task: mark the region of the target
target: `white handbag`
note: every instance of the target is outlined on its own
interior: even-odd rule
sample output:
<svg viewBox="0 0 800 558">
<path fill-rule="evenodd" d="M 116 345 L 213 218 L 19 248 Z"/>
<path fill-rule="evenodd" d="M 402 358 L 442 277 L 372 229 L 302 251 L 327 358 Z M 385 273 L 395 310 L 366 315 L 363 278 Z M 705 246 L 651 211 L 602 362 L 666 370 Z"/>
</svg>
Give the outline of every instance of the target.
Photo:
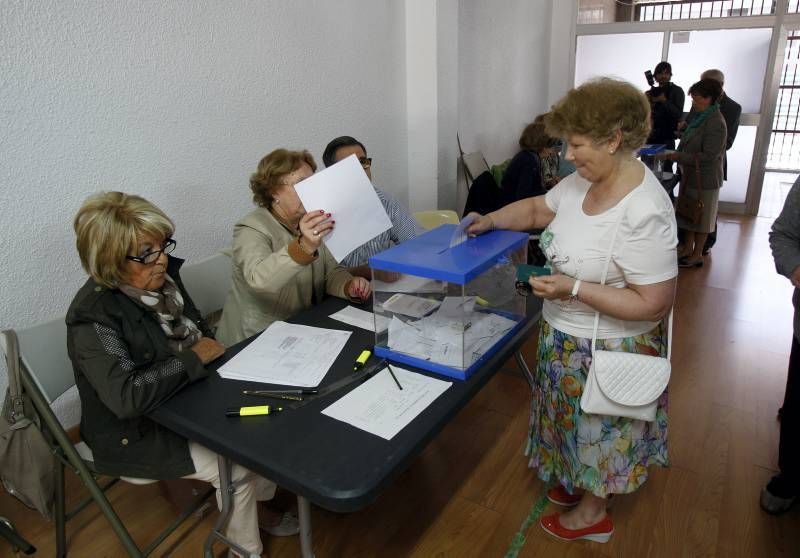
<svg viewBox="0 0 800 558">
<path fill-rule="evenodd" d="M 624 417 L 653 422 L 656 418 L 657 400 L 666 389 L 671 373 L 670 359 L 671 355 L 672 309 L 667 319 L 667 358 L 624 352 L 600 350 L 595 349 L 600 314 L 596 311 L 591 349 L 592 353 L 592 360 L 580 402 L 582 411 L 591 414 Z M 624 206 L 615 228 L 600 285 L 605 283 L 618 227 L 624 212 Z"/>
</svg>

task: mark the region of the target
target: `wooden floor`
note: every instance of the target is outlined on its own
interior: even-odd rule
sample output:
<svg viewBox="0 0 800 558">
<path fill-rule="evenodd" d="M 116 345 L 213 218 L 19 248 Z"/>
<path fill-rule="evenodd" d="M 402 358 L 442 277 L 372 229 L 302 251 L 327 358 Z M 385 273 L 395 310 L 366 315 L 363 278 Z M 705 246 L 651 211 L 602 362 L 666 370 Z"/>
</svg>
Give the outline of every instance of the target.
<svg viewBox="0 0 800 558">
<path fill-rule="evenodd" d="M 703 269 L 682 270 L 679 278 L 670 402 L 670 469 L 652 469 L 649 481 L 634 495 L 618 498 L 612 510 L 616 531 L 609 544 L 563 542 L 550 538 L 535 523 L 526 531 L 519 557 L 681 557 L 800 557 L 800 506 L 776 519 L 758 508 L 758 492 L 776 469 L 778 425 L 775 415 L 783 396 L 791 337 L 792 314 L 789 282 L 776 274 L 767 241 L 771 219 L 724 217 L 720 225 L 720 241 Z M 362 557 L 502 557 L 543 488 L 522 454 L 528 419 L 529 389 L 511 362 L 372 506 L 358 513 L 343 515 L 313 509 L 314 546 L 317 558 Z M 174 514 L 156 487 L 125 486 L 114 491 L 113 501 L 139 541 L 145 539 Z M 90 507 L 69 528 L 71 557 L 120 556 L 124 554 L 100 513 Z M 5 494 L 0 497 L 0 515 L 8 516 L 38 548 L 40 556 L 53 556 L 52 526 Z M 165 542 L 157 556 L 198 557 L 215 511 L 193 531 Z M 298 538 L 264 540 L 272 558 L 300 556 Z M 525 348 L 529 362 L 534 362 L 531 343 Z M 72 482 L 69 492 L 73 498 L 81 490 Z M 0 541 L 0 557 L 11 554 Z"/>
</svg>

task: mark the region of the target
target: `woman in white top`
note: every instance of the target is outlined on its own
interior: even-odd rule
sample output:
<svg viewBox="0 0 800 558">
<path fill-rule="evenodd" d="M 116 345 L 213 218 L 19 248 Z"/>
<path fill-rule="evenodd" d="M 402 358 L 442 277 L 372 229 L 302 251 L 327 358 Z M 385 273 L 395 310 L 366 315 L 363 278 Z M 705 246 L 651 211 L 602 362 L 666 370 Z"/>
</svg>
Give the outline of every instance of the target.
<svg viewBox="0 0 800 558">
<path fill-rule="evenodd" d="M 544 196 L 522 200 L 476 219 L 467 232 L 477 234 L 496 228 L 520 230 L 544 229 L 540 243 L 554 274 L 530 279 L 534 294 L 545 298 L 539 334 L 538 362 L 527 453 L 542 480 L 556 479 L 560 485 L 548 492 L 549 500 L 574 509 L 542 518 L 541 525 L 548 532 L 565 540 L 586 539 L 605 543 L 614 531 L 605 507 L 610 495 L 634 492 L 646 480 L 648 465 L 667 465 L 667 392 L 659 398 L 656 422 L 647 422 L 619 417 L 586 414 L 580 410 L 580 399 L 591 360 L 591 343 L 595 312 L 600 312 L 597 349 L 666 355 L 666 340 L 662 335 L 662 321 L 672 306 L 677 276 L 675 216 L 669 198 L 653 174 L 634 156 L 649 134 L 649 103 L 642 93 L 626 82 L 600 78 L 570 91 L 545 118 L 548 134 L 568 139 L 567 160 L 575 164 L 577 172 L 568 176 Z M 600 285 L 608 250 L 612 252 L 606 283 Z"/>
</svg>

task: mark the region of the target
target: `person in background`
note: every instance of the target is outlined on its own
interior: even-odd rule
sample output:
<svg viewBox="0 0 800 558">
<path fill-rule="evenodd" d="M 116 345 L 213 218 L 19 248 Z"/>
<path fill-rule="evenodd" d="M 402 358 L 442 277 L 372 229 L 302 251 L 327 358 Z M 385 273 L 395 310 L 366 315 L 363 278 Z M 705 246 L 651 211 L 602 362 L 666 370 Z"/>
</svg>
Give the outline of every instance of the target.
<svg viewBox="0 0 800 558">
<path fill-rule="evenodd" d="M 651 108 L 652 128 L 646 143 L 651 144 L 664 144 L 669 149 L 675 149 L 675 134 L 683 112 L 685 97 L 683 89 L 677 85 L 671 82 L 672 74 L 671 64 L 663 60 L 657 64 L 653 72 L 653 76 L 658 85 L 652 87 L 646 92 Z M 672 172 L 672 164 L 668 161 L 663 170 Z"/>
<path fill-rule="evenodd" d="M 586 83 L 568 92 L 544 118 L 548 134 L 568 139 L 567 157 L 578 169 L 543 196 L 524 199 L 482 216 L 477 214 L 467 233 L 478 234 L 494 229 L 527 230 L 546 227 L 540 241 L 553 274 L 529 279 L 534 293 L 544 299 L 540 329 L 527 454 L 542 480 L 559 483 L 547 493 L 551 502 L 573 510 L 543 517 L 539 524 L 547 532 L 563 540 L 609 541 L 615 527 L 606 509 L 609 496 L 634 492 L 647 480 L 649 465 L 667 466 L 667 391 L 660 396 L 655 422 L 583 413 L 579 404 L 592 357 L 591 346 L 595 315 L 599 311 L 597 349 L 665 356 L 667 351 L 662 321 L 668 314 L 673 303 L 676 281 L 676 223 L 670 198 L 651 171 L 634 156 L 649 134 L 649 102 L 643 94 L 627 82 L 603 78 Z M 611 256 L 606 283 L 600 285 L 609 252 Z"/>
<path fill-rule="evenodd" d="M 250 179 L 250 186 L 257 208 L 234 226 L 232 258 L 233 268 L 232 286 L 224 305 L 216 337 L 229 346 L 260 332 L 276 320 L 282 320 L 321 301 L 326 294 L 351 299 L 356 302 L 365 301 L 370 295 L 370 282 L 360 277 L 354 277 L 336 262 L 322 240 L 334 229 L 335 217 L 319 208 L 306 212 L 295 190 L 296 184 L 314 173 L 316 165 L 310 152 L 276 149 L 261 159 L 255 172 Z"/>
<path fill-rule="evenodd" d="M 421 234 L 425 231 L 412 215 L 397 201 L 373 185 L 374 189 L 392 224 L 391 228 L 365 243 L 346 256 L 341 263 L 351 274 L 368 279 L 372 278 L 371 271 L 368 263 L 369 257 Z M 372 181 L 371 169 L 372 159 L 367 156 L 367 150 L 361 142 L 350 136 L 340 136 L 330 141 L 326 147 L 322 156 L 324 165 L 328 167 L 341 160 L 351 155 L 355 155 L 358 159 L 368 178 Z M 399 274 L 382 271 L 377 279 L 390 282 L 399 278 Z"/>
<path fill-rule="evenodd" d="M 704 261 L 702 252 L 707 235 L 715 228 L 719 197 L 719 192 L 723 182 L 723 159 L 726 141 L 726 126 L 717 102 L 722 90 L 718 81 L 711 79 L 704 79 L 692 85 L 689 90 L 693 109 L 697 114 L 683 132 L 678 151 L 662 152 L 655 157 L 677 161 L 681 168 L 681 179 L 680 196 L 686 196 L 692 199 L 697 199 L 698 181 L 703 208 L 702 220 L 698 223 L 694 223 L 678 215 L 678 224 L 683 232 L 683 242 L 678 254 L 680 267 L 694 268 L 704 266 Z"/>
<path fill-rule="evenodd" d="M 178 271 L 184 261 L 169 255 L 175 247 L 173 222 L 158 208 L 141 197 L 117 192 L 97 193 L 85 201 L 74 219 L 77 249 L 83 266 L 90 277 L 74 297 L 67 313 L 67 347 L 73 366 L 82 410 L 80 435 L 91 449 L 97 469 L 104 474 L 154 479 L 188 478 L 211 482 L 217 489 L 217 500 L 220 505 L 218 456 L 200 444 L 189 441 L 149 419 L 146 415 L 182 388 L 209 375 L 205 365 L 222 355 L 225 349 L 213 336 L 183 285 Z M 289 513 L 279 514 L 257 506 L 258 501 L 272 499 L 276 485 L 235 464 L 231 472 L 235 488 L 232 514 L 225 531 L 229 538 L 249 552 L 258 555 L 263 549 L 259 526 L 277 537 L 299 533 L 298 519 Z"/>
<path fill-rule="evenodd" d="M 727 151 L 731 149 L 735 140 L 738 130 L 742 109 L 741 105 L 729 97 L 724 89 L 724 84 L 725 80 L 723 72 L 717 69 L 710 69 L 703 72 L 700 79 L 712 79 L 718 81 L 723 89 L 718 102 L 720 111 L 725 121 L 727 129 L 726 152 L 723 158 L 723 179 L 728 180 L 727 167 Z M 707 255 L 716 242 L 717 236 L 717 223 L 715 222 L 714 230 L 708 235 L 703 250 L 703 255 Z M 691 112 L 687 117 L 687 121 L 692 114 Z"/>
<path fill-rule="evenodd" d="M 557 173 L 557 159 L 562 143 L 559 139 L 550 137 L 546 132 L 544 122 L 544 113 L 536 117 L 534 121 L 526 126 L 519 139 L 520 151 L 509 161 L 500 183 L 503 206 L 525 198 L 542 195 L 560 180 Z M 556 164 L 552 165 L 552 158 L 556 159 Z"/>
<path fill-rule="evenodd" d="M 773 224 L 769 237 L 770 244 L 777 271 L 789 279 L 795 288 L 792 299 L 794 309 L 794 320 L 792 341 L 784 400 L 781 413 L 778 463 L 780 472 L 771 479 L 761 492 L 760 505 L 767 513 L 778 514 L 788 511 L 800 495 L 800 445 L 797 440 L 800 435 L 800 179 L 798 179 L 788 193 L 782 212 Z"/>
</svg>

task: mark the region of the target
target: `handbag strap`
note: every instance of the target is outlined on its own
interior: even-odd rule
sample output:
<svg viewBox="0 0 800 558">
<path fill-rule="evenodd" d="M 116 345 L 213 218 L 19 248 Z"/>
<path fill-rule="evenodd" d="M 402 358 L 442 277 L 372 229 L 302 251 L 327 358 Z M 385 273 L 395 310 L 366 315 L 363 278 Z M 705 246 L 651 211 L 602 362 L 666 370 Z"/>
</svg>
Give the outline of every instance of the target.
<svg viewBox="0 0 800 558">
<path fill-rule="evenodd" d="M 620 214 L 616 222 L 608 252 L 604 263 L 604 267 L 601 279 L 600 286 L 605 284 L 614 246 L 618 231 L 620 225 L 629 200 L 626 200 L 624 204 L 620 209 Z M 668 334 L 667 339 L 667 358 L 669 361 L 671 354 L 672 318 L 673 312 L 671 308 L 667 321 Z M 597 334 L 599 323 L 600 312 L 595 310 L 595 315 L 591 348 L 592 355 L 595 351 Z"/>
<path fill-rule="evenodd" d="M 12 329 L 2 331 L 5 341 L 5 355 L 8 373 L 8 391 L 12 408 L 10 412 L 9 421 L 13 423 L 25 416 L 24 403 L 20 378 L 20 369 L 19 346 L 17 333 Z"/>
<path fill-rule="evenodd" d="M 696 188 L 698 200 L 702 199 L 701 184 L 700 161 L 700 156 L 698 152 L 693 156 L 696 176 Z"/>
</svg>

